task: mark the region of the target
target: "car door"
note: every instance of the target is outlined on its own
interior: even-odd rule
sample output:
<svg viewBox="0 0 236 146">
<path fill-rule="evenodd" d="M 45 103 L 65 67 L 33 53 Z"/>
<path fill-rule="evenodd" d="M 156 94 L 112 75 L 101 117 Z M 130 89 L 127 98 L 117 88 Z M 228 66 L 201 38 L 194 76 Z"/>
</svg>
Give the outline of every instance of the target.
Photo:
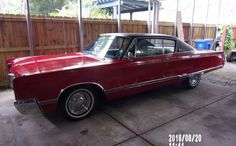
<svg viewBox="0 0 236 146">
<path fill-rule="evenodd" d="M 125 85 L 139 85 L 143 85 L 155 83 L 164 78 L 165 78 L 166 74 L 165 70 L 167 66 L 166 61 L 166 55 L 164 54 L 163 45 L 163 39 L 159 38 L 151 38 L 146 37 L 142 38 L 139 38 L 135 39 L 133 43 L 126 53 L 124 57 L 125 61 L 125 64 L 123 64 L 123 74 L 124 78 L 123 80 Z M 130 52 L 134 56 L 131 60 L 127 57 Z"/>
<path fill-rule="evenodd" d="M 164 39 L 163 40 L 163 49 L 164 55 L 163 53 L 163 58 L 162 58 L 165 63 L 165 69 L 164 74 L 165 78 L 171 79 L 176 77 L 176 75 L 182 74 L 183 71 L 184 73 L 184 67 L 183 67 L 186 62 L 181 62 L 182 56 L 182 54 L 180 54 L 176 53 L 177 44 L 177 40 L 176 40 L 172 38 L 166 38 Z"/>
<path fill-rule="evenodd" d="M 182 44 L 184 43 L 177 40 L 176 41 L 176 47 L 175 52 L 169 55 L 166 61 L 167 65 L 166 75 L 167 74 L 173 77 L 181 75 L 185 75 L 193 70 L 194 64 L 193 60 L 194 61 L 196 62 L 198 60 L 194 59 L 198 56 L 194 56 L 193 49 L 189 46 L 185 44 Z M 166 45 L 168 46 L 168 42 Z"/>
</svg>

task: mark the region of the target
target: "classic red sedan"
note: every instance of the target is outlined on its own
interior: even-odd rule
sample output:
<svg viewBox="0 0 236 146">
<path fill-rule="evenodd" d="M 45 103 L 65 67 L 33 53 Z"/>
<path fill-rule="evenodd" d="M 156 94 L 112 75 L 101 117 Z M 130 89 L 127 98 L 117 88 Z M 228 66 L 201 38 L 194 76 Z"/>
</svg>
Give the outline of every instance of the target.
<svg viewBox="0 0 236 146">
<path fill-rule="evenodd" d="M 10 59 L 7 63 L 9 70 L 9 75 L 11 79 L 15 95 L 15 106 L 21 113 L 28 113 L 32 111 L 32 107 L 39 107 L 41 111 L 48 112 L 59 108 L 61 112 L 66 118 L 73 119 L 79 119 L 85 117 L 94 110 L 98 102 L 105 100 L 110 101 L 128 95 L 160 87 L 179 82 L 183 83 L 184 87 L 189 88 L 194 88 L 199 84 L 202 74 L 219 68 L 223 67 L 225 57 L 223 51 L 197 51 L 189 45 L 173 36 L 154 34 L 115 33 L 109 34 L 102 34 L 86 48 L 82 52 L 61 54 L 57 55 L 48 55 Z"/>
</svg>

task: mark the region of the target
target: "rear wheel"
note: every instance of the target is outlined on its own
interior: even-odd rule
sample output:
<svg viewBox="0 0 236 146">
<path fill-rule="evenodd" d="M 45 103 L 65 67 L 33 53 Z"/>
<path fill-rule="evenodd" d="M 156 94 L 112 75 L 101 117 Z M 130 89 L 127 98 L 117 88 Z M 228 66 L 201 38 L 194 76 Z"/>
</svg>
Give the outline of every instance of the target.
<svg viewBox="0 0 236 146">
<path fill-rule="evenodd" d="M 228 54 L 226 58 L 227 62 L 231 62 L 232 60 L 232 55 L 230 53 L 229 56 Z"/>
<path fill-rule="evenodd" d="M 96 99 L 95 97 L 96 95 L 94 91 L 90 89 L 82 88 L 80 89 L 75 89 L 71 91 L 64 95 L 60 101 L 59 100 L 59 105 L 62 112 L 64 116 L 68 119 L 73 120 L 77 120 L 85 117 L 88 115 L 95 109 L 96 105 Z"/>
<path fill-rule="evenodd" d="M 199 83 L 201 79 L 201 74 L 194 74 L 196 75 L 192 75 L 184 80 L 183 85 L 185 88 L 189 89 L 196 88 L 194 87 L 198 86 Z"/>
</svg>

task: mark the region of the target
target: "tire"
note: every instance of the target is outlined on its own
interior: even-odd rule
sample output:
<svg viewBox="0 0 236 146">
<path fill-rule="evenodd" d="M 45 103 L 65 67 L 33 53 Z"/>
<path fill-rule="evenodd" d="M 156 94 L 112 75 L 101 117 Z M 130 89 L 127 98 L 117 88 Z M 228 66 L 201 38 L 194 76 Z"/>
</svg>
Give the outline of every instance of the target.
<svg viewBox="0 0 236 146">
<path fill-rule="evenodd" d="M 183 81 L 183 86 L 187 89 L 192 89 L 196 87 L 197 87 L 200 82 L 201 78 L 201 74 L 194 74 L 196 75 L 192 75 L 187 78 Z"/>
<path fill-rule="evenodd" d="M 59 106 L 60 110 L 65 117 L 70 120 L 78 120 L 83 118 L 87 116 L 92 112 L 93 112 L 95 108 L 97 103 L 96 98 L 96 92 L 91 89 L 83 88 L 79 88 L 81 89 L 75 89 L 70 91 L 66 94 L 63 96 L 61 100 L 59 100 Z"/>
<path fill-rule="evenodd" d="M 227 55 L 226 59 L 227 61 L 228 62 L 232 62 L 232 56 L 231 55 Z"/>
</svg>

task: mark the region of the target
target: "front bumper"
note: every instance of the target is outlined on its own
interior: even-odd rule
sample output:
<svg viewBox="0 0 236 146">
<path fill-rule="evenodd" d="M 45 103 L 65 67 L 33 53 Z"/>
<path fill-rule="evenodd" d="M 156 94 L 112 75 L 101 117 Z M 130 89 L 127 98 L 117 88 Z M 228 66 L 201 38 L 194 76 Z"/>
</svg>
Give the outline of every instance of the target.
<svg viewBox="0 0 236 146">
<path fill-rule="evenodd" d="M 14 105 L 15 107 L 20 113 L 25 114 L 32 114 L 41 113 L 40 109 L 36 100 L 34 99 L 29 99 L 25 100 L 18 100 L 14 102 Z"/>
<path fill-rule="evenodd" d="M 13 88 L 13 80 L 15 79 L 15 75 L 11 73 L 8 74 L 8 75 L 10 82 L 10 88 L 14 89 Z"/>
</svg>

